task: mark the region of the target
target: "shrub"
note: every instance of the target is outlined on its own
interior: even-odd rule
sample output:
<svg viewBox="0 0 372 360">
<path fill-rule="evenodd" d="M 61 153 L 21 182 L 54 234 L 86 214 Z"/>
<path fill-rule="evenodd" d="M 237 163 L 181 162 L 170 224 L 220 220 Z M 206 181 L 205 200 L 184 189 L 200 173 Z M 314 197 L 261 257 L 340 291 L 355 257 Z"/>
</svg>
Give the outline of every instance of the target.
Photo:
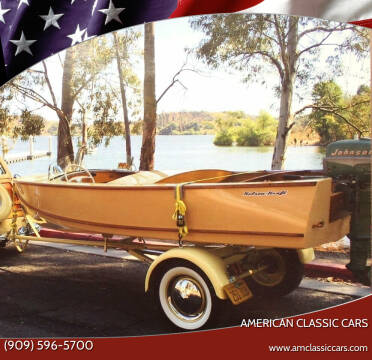
<svg viewBox="0 0 372 360">
<path fill-rule="evenodd" d="M 233 143 L 233 139 L 232 134 L 225 130 L 221 130 L 221 131 L 217 133 L 214 139 L 214 145 L 219 146 L 231 146 Z"/>
</svg>

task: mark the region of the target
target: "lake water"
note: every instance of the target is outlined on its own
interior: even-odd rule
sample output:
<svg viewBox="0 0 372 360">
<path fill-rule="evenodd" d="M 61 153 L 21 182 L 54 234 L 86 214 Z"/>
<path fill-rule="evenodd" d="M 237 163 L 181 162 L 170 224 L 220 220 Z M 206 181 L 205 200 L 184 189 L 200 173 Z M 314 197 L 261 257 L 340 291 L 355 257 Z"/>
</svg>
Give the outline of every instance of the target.
<svg viewBox="0 0 372 360">
<path fill-rule="evenodd" d="M 218 147 L 213 144 L 214 135 L 202 135 L 190 136 L 186 135 L 170 136 L 160 136 L 156 137 L 155 168 L 159 170 L 188 170 L 212 168 L 241 171 L 270 169 L 273 151 L 273 147 Z M 114 137 L 107 148 L 103 145 L 98 147 L 96 153 L 85 156 L 84 165 L 89 168 L 116 168 L 119 162 L 125 162 L 126 157 L 125 150 L 125 140 L 121 137 Z M 288 147 L 284 167 L 286 169 L 322 169 L 322 160 L 324 156 L 323 148 L 315 146 L 305 146 L 301 147 Z M 52 156 L 39 159 L 12 164 L 10 166 L 11 171 L 20 175 L 26 175 L 47 172 L 48 166 L 56 157 L 56 137 L 52 137 Z M 135 164 L 138 168 L 139 163 L 141 144 L 141 136 L 132 136 L 132 150 Z M 7 156 L 11 157 L 19 153 L 27 153 L 29 149 L 29 142 L 18 141 Z M 48 151 L 48 137 L 36 137 L 34 144 L 34 151 Z"/>
</svg>

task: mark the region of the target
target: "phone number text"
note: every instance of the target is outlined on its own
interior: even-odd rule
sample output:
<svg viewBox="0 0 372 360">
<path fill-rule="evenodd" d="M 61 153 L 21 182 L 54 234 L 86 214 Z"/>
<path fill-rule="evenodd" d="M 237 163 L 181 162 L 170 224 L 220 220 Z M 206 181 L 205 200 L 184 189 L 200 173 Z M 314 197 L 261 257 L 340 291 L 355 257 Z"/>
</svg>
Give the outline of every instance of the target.
<svg viewBox="0 0 372 360">
<path fill-rule="evenodd" d="M 94 346 L 93 341 L 89 340 L 25 340 L 27 339 L 11 340 L 4 340 L 4 348 L 5 352 L 12 351 L 59 351 L 73 351 L 71 350 L 80 351 L 91 351 Z"/>
</svg>

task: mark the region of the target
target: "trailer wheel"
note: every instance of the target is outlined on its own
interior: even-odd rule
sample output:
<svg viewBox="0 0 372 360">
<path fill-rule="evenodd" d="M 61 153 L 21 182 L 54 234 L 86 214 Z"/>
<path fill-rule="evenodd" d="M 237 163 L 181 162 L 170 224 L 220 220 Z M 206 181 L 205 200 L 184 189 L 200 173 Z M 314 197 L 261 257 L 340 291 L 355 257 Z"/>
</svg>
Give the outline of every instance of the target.
<svg viewBox="0 0 372 360">
<path fill-rule="evenodd" d="M 160 274 L 158 285 L 158 299 L 161 308 L 165 316 L 177 327 L 186 330 L 194 330 L 199 329 L 211 323 L 217 302 L 217 298 L 210 282 L 206 276 L 199 268 L 187 264 L 183 264 L 178 266 L 168 268 Z"/>
<path fill-rule="evenodd" d="M 304 265 L 301 263 L 296 250 L 288 249 L 269 249 L 265 250 L 258 250 L 254 258 L 254 267 L 259 270 L 251 276 L 246 278 L 248 285 L 255 296 L 284 296 L 295 290 L 299 285 L 303 277 L 304 271 Z"/>
</svg>

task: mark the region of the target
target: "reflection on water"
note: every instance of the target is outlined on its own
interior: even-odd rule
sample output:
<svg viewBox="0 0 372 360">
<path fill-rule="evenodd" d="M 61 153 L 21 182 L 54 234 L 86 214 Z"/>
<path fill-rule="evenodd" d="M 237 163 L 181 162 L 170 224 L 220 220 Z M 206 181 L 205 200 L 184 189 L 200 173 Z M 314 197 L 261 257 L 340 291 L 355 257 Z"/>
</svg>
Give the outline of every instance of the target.
<svg viewBox="0 0 372 360">
<path fill-rule="evenodd" d="M 273 149 L 272 147 L 218 147 L 213 144 L 213 135 L 200 135 L 194 136 L 181 135 L 177 136 L 156 136 L 155 168 L 161 170 L 189 170 L 207 168 L 216 168 L 241 171 L 270 169 Z M 116 168 L 119 162 L 124 162 L 126 158 L 125 151 L 125 140 L 121 137 L 114 137 L 107 148 L 102 144 L 94 154 L 87 155 L 85 159 L 85 166 L 91 168 Z M 288 147 L 285 162 L 284 169 L 321 169 L 324 155 L 323 148 L 315 146 L 305 146 L 301 147 Z M 56 158 L 56 138 L 53 137 L 52 142 L 53 146 L 51 158 L 47 157 L 31 161 L 26 161 L 10 165 L 11 171 L 21 175 L 26 175 L 38 173 L 46 173 L 49 165 Z M 132 150 L 135 164 L 138 168 L 139 163 L 141 144 L 141 136 L 132 136 Z M 48 137 L 36 137 L 34 147 L 35 152 L 48 150 Z M 18 142 L 9 155 L 10 157 L 18 153 L 26 153 L 29 148 L 28 142 Z"/>
</svg>

